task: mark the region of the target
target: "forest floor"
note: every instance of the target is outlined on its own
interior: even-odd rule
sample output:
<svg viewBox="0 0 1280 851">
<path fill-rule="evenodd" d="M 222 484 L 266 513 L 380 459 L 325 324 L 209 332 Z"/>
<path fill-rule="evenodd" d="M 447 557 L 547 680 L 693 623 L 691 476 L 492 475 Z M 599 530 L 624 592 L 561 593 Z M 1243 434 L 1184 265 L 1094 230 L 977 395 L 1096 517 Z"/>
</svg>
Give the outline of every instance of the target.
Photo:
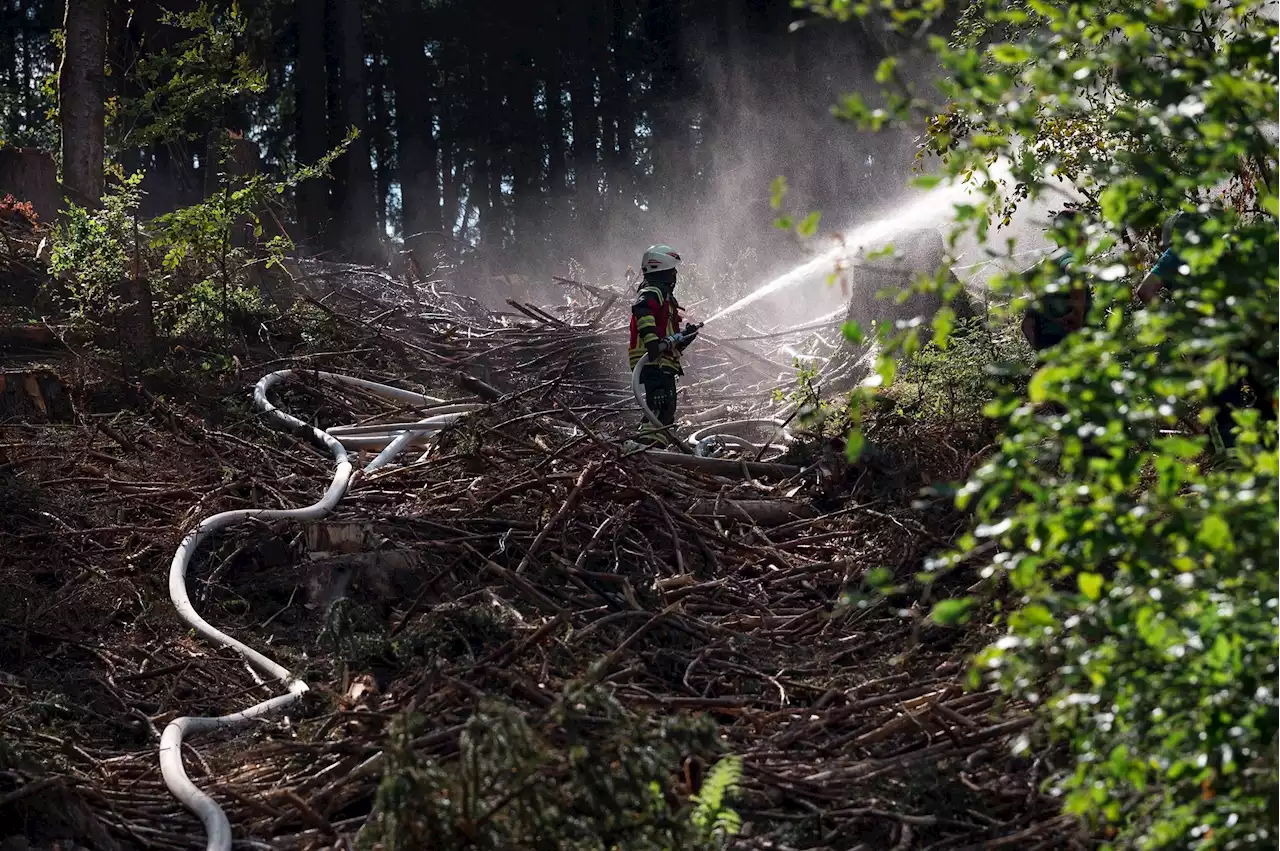
<svg viewBox="0 0 1280 851">
<path fill-rule="evenodd" d="M 423 457 L 359 480 L 328 520 L 302 525 L 247 524 L 218 535 L 196 555 L 187 583 L 208 621 L 290 667 L 312 687 L 301 707 L 238 733 L 189 737 L 184 759 L 192 780 L 226 807 L 239 848 L 348 848 L 374 805 L 393 719 L 409 709 L 419 716 L 414 749 L 448 766 L 467 718 L 496 699 L 542 722 L 570 683 L 598 683 L 630 714 L 714 718 L 725 750 L 742 757 L 746 776 L 732 805 L 745 823 L 732 847 L 786 849 L 1051 849 L 1089 846 L 1040 784 L 1054 769 L 1052 753 L 1013 757 L 1010 742 L 1031 725 L 1024 706 L 966 686 L 967 658 L 992 637 L 988 628 L 932 624 L 927 600 L 866 594 L 866 572 L 884 567 L 906 582 L 966 524 L 945 495 L 922 495 L 923 487 L 964 477 L 991 438 L 979 429 L 928 425 L 883 411 L 866 428 L 871 451 L 850 468 L 832 448 L 811 440 L 785 458 L 807 474 L 749 477 L 676 468 L 620 449 L 637 418 L 624 367 L 625 310 L 604 291 L 573 287 L 573 305 L 494 312 L 435 283 L 411 287 L 376 270 L 314 265 L 295 269 L 294 295 L 307 307 L 265 330 L 234 365 L 191 350 L 170 353 L 142 379 L 126 379 L 109 357 L 55 334 L 46 349 L 10 347 L 5 365 L 10 404 L 0 444 L 0 825 L 0 848 L 201 849 L 201 824 L 166 792 L 156 761 L 161 730 L 176 716 L 227 714 L 274 695 L 234 654 L 200 640 L 178 620 L 167 594 L 167 569 L 178 541 L 202 516 L 239 507 L 297 507 L 317 500 L 333 474 L 328 455 L 272 428 L 251 405 L 252 384 L 275 368 L 327 369 L 459 399 L 478 395 L 489 405 L 443 434 Z M 681 410 L 710 422 L 753 415 L 767 407 L 779 374 L 744 342 L 709 337 L 693 352 Z M 405 413 L 355 391 L 321 395 L 317 380 L 293 378 L 277 404 L 322 427 Z M 699 761 L 670 766 L 675 800 L 697 789 Z M 957 588 L 977 581 L 961 569 Z"/>
</svg>

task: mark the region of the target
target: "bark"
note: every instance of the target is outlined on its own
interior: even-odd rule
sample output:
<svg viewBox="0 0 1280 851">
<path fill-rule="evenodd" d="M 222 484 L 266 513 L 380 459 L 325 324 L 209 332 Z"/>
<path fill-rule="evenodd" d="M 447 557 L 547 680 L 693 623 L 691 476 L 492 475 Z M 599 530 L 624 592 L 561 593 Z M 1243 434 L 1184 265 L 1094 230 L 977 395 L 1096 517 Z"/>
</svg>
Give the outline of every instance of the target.
<svg viewBox="0 0 1280 851">
<path fill-rule="evenodd" d="M 592 51 L 588 51 L 593 35 L 589 22 L 599 15 L 599 3 L 588 0 L 588 14 L 580 16 L 573 40 L 578 54 L 571 68 L 569 81 L 572 143 L 574 232 L 577 236 L 574 247 L 587 245 L 587 235 L 597 211 L 600 178 L 599 159 L 599 112 L 596 100 L 596 77 Z"/>
<path fill-rule="evenodd" d="M 20 6 L 22 45 L 21 83 L 22 91 L 22 123 L 24 131 L 29 135 L 37 123 L 35 116 L 36 109 L 33 97 L 35 83 L 33 69 L 33 38 L 30 3 L 24 1 Z"/>
<path fill-rule="evenodd" d="M 343 129 L 354 127 L 360 132 L 341 159 L 344 189 L 341 212 L 341 244 L 347 256 L 361 262 L 377 261 L 381 244 L 376 228 L 375 193 L 372 168 L 364 68 L 365 52 L 361 6 L 359 0 L 338 0 L 337 17 L 341 64 L 341 102 Z"/>
<path fill-rule="evenodd" d="M 81 205 L 98 206 L 104 190 L 105 103 L 106 23 L 105 0 L 67 0 L 64 21 L 65 45 L 59 72 L 59 107 L 63 160 L 63 184 L 69 199 Z"/>
<path fill-rule="evenodd" d="M 17 50 L 17 42 L 20 37 L 21 23 L 19 16 L 12 7 L 12 3 L 6 3 L 4 10 L 0 15 L 1 26 L 0 37 L 9 48 L 3 58 L 4 72 L 3 76 L 6 89 L 12 93 L 17 93 L 25 80 L 25 76 L 20 78 L 19 58 Z M 13 139 L 19 134 L 21 125 L 21 112 L 11 106 L 5 118 L 5 129 L 9 139 Z"/>
<path fill-rule="evenodd" d="M 480 222 L 482 247 L 489 261 L 497 261 L 504 244 L 505 205 L 502 192 L 502 180 L 504 175 L 506 143 L 501 118 L 504 114 L 503 87 L 505 75 L 503 71 L 503 46 L 491 41 L 485 63 L 483 102 L 487 104 L 490 114 L 495 117 L 489 123 L 482 152 L 477 160 L 477 182 L 484 199 Z"/>
<path fill-rule="evenodd" d="M 441 120 L 440 157 L 442 169 L 442 193 L 444 216 L 443 228 L 446 246 L 456 237 L 461 236 L 466 226 L 466 210 L 460 210 L 461 185 L 465 164 L 456 149 L 452 134 L 447 123 Z"/>
<path fill-rule="evenodd" d="M 688 509 L 689 515 L 724 521 L 745 521 L 766 527 L 781 525 L 795 520 L 814 516 L 815 510 L 811 504 L 790 500 L 753 500 L 701 499 L 695 501 Z"/>
<path fill-rule="evenodd" d="M 61 197 L 57 181 L 57 167 L 50 153 L 29 148 L 3 147 L 0 151 L 0 186 L 5 194 L 12 194 L 17 200 L 30 202 L 40 221 L 47 221 L 56 216 Z"/>
<path fill-rule="evenodd" d="M 327 78 L 325 48 L 325 17 L 317 11 L 317 0 L 295 0 L 298 52 L 295 72 L 297 152 L 300 163 L 306 165 L 315 164 L 327 151 Z M 328 218 L 328 190 L 324 178 L 318 178 L 300 183 L 296 190 L 297 216 L 302 238 L 315 250 L 321 247 Z"/>
<path fill-rule="evenodd" d="M 682 35 L 681 4 L 678 0 L 652 0 L 644 12 L 644 32 L 653 52 L 652 91 L 647 109 L 654 135 L 654 164 L 658 185 L 658 194 L 665 210 L 686 205 L 694 189 L 694 159 L 696 152 L 689 120 L 688 108 L 696 99 L 696 76 L 687 72 L 684 64 Z"/>
<path fill-rule="evenodd" d="M 432 104 L 436 88 L 434 63 L 426 56 L 423 36 L 427 24 L 419 0 L 399 0 L 396 31 L 392 34 L 392 52 L 391 71 L 396 101 L 396 132 L 399 155 L 399 173 L 403 214 L 402 228 L 406 249 L 413 251 L 419 263 L 424 265 L 445 243 L 442 216 L 442 196 L 439 142 L 436 137 Z M 451 167 L 446 158 L 445 169 Z"/>
<path fill-rule="evenodd" d="M 563 0 L 558 0 L 554 5 L 553 25 L 546 35 L 546 54 L 543 61 L 546 81 L 546 127 L 544 134 L 547 141 L 547 163 L 546 186 L 553 201 L 559 198 L 565 187 L 566 164 L 565 111 L 562 99 L 564 91 L 564 67 L 559 22 L 563 17 Z"/>
<path fill-rule="evenodd" d="M 544 236 L 545 220 L 543 214 L 542 167 L 542 136 L 535 103 L 535 81 L 532 73 L 514 75 L 508 85 L 509 95 L 508 113 L 514 126 L 510 146 L 512 153 L 514 228 L 521 246 L 537 250 Z M 532 69 L 532 56 L 526 55 L 518 59 L 521 68 Z"/>
<path fill-rule="evenodd" d="M 396 167 L 392 157 L 392 139 L 390 115 L 387 102 L 387 64 L 385 58 L 379 55 L 375 59 L 369 87 L 373 99 L 371 137 L 375 167 L 374 175 L 376 230 L 381 238 L 387 231 L 391 184 L 395 177 Z"/>
<path fill-rule="evenodd" d="M 615 181 L 618 185 L 619 200 L 628 210 L 633 181 L 632 176 L 635 168 L 634 155 L 634 131 L 636 123 L 632 103 L 632 86 L 629 69 L 632 63 L 629 39 L 626 32 L 627 10 L 623 4 L 615 1 L 611 38 L 613 46 L 612 90 L 611 94 L 614 132 L 613 160 L 614 168 L 620 180 Z"/>
</svg>

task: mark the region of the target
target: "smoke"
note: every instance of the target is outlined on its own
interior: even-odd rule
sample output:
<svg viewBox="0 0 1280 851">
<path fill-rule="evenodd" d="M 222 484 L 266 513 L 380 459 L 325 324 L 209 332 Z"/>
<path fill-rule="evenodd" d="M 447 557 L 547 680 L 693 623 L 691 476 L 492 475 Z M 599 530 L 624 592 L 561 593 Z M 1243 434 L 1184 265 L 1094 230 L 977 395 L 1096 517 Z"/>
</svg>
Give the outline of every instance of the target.
<svg viewBox="0 0 1280 851">
<path fill-rule="evenodd" d="M 696 314 L 707 316 L 832 245 L 830 234 L 871 219 L 903 195 L 914 159 L 913 133 L 869 134 L 839 123 L 831 116 L 831 106 L 848 91 L 875 91 L 876 45 L 856 26 L 810 26 L 788 34 L 784 26 L 765 32 L 745 21 L 722 20 L 685 25 L 682 36 L 689 89 L 669 93 L 639 128 L 638 154 L 655 168 L 637 205 L 615 201 L 602 222 L 594 223 L 588 245 L 575 257 L 591 279 L 620 287 L 627 267 L 637 268 L 641 252 L 654 242 L 674 245 L 687 262 L 681 278 L 681 298 L 687 305 L 701 301 Z M 837 307 L 844 298 L 837 287 L 822 286 L 773 304 L 753 318 L 773 326 L 800 321 Z M 787 210 L 824 213 L 820 236 L 807 242 L 771 226 L 778 213 L 770 207 L 770 185 L 780 174 L 788 180 Z"/>
<path fill-rule="evenodd" d="M 847 92 L 861 92 L 870 103 L 880 88 L 873 75 L 886 48 L 869 32 L 854 25 L 809 25 L 794 33 L 722 18 L 681 27 L 686 86 L 676 91 L 644 94 L 650 101 L 636 128 L 635 153 L 641 166 L 634 175 L 603 174 L 610 201 L 599 216 L 582 216 L 560 243 L 573 249 L 560 254 L 555 272 L 621 288 L 628 268 L 637 269 L 643 249 L 658 242 L 673 245 L 684 257 L 679 294 L 691 319 L 705 319 L 764 287 L 769 293 L 733 310 L 736 324 L 767 329 L 803 323 L 848 304 L 849 291 L 827 283 L 840 260 L 852 257 L 861 243 L 878 247 L 896 235 L 922 227 L 945 233 L 952 203 L 909 188 L 919 133 L 900 130 L 873 135 L 834 120 L 830 108 Z M 781 174 L 789 185 L 785 206 L 789 212 L 822 211 L 820 234 L 807 242 L 771 226 L 778 213 L 770 207 L 770 184 Z M 995 270 L 972 244 L 960 246 L 960 278 L 989 276 Z M 1034 216 L 1021 215 L 1011 230 L 1037 246 L 1044 225 Z M 907 63 L 916 86 L 927 85 L 933 67 L 918 57 Z M 635 196 L 608 188 L 609 182 L 639 187 Z M 563 289 L 544 286 L 539 295 L 562 299 Z M 784 277 L 791 283 L 771 287 Z"/>
</svg>

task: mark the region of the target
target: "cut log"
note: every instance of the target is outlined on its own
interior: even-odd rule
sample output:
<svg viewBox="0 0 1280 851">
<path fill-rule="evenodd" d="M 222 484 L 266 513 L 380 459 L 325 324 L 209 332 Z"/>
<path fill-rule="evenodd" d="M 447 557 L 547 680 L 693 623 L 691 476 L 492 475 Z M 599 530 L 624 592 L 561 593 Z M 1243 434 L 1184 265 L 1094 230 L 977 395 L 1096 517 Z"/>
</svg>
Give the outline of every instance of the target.
<svg viewBox="0 0 1280 851">
<path fill-rule="evenodd" d="M 701 499 L 694 502 L 688 510 L 689 515 L 725 520 L 745 520 L 761 526 L 777 526 L 800 519 L 814 517 L 817 513 L 812 505 L 794 500 L 759 500 Z"/>
<path fill-rule="evenodd" d="M 716 475 L 734 478 L 756 477 L 771 478 L 787 478 L 801 474 L 801 467 L 780 464 L 701 457 L 661 451 L 657 452 L 645 452 L 643 456 L 659 464 L 698 470 Z"/>
<path fill-rule="evenodd" d="M 24 324 L 0 327 L 0 347 L 8 348 L 17 347 L 35 347 L 40 348 L 61 347 L 61 341 L 51 328 L 43 324 Z"/>
</svg>

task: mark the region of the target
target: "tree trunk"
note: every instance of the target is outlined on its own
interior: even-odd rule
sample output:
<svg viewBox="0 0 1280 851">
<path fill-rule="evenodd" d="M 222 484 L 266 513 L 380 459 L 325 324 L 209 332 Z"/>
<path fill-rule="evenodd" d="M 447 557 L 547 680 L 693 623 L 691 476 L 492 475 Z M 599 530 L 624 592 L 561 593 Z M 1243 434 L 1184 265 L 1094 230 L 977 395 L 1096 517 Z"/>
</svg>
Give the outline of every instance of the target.
<svg viewBox="0 0 1280 851">
<path fill-rule="evenodd" d="M 535 99 L 535 79 L 531 72 L 513 76 L 507 87 L 510 101 L 507 110 L 514 128 L 508 149 L 512 152 L 514 233 L 518 247 L 530 250 L 531 258 L 540 261 L 544 253 L 545 220 L 543 208 L 541 179 L 543 154 L 541 128 L 537 113 Z M 517 56 L 520 67 L 532 70 L 533 62 L 531 56 Z"/>
<path fill-rule="evenodd" d="M 691 189 L 692 146 L 685 106 L 689 101 L 692 81 L 683 66 L 680 39 L 680 3 L 676 0 L 652 0 L 645 11 L 644 22 L 645 35 L 656 54 L 648 112 L 653 134 L 654 167 L 657 186 L 663 210 L 684 202 Z"/>
<path fill-rule="evenodd" d="M 546 122 L 545 137 L 547 141 L 547 166 L 546 185 L 553 203 L 559 199 L 565 187 L 566 157 L 566 141 L 564 133 L 565 111 L 562 99 L 564 88 L 564 67 L 559 22 L 562 18 L 562 2 L 556 2 L 551 26 L 546 34 L 546 54 L 544 59 L 546 86 Z"/>
<path fill-rule="evenodd" d="M 573 194 L 575 245 L 586 245 L 586 233 L 597 210 L 599 187 L 598 148 L 599 144 L 599 113 L 596 102 L 595 85 L 594 51 L 590 49 L 592 33 L 589 21 L 599 11 L 597 2 L 587 0 L 588 13 L 579 17 L 578 32 L 573 40 L 577 52 L 576 61 L 572 64 L 569 81 L 572 135 Z"/>
<path fill-rule="evenodd" d="M 22 60 L 21 77 L 22 95 L 21 99 L 22 111 L 22 123 L 24 134 L 29 138 L 37 126 L 35 105 L 33 97 L 35 82 L 33 70 L 33 23 L 31 19 L 34 12 L 29 2 L 23 2 L 20 6 L 22 43 Z"/>
<path fill-rule="evenodd" d="M 419 264 L 428 265 L 431 257 L 445 244 L 441 208 L 442 200 L 438 143 L 435 134 L 432 100 L 436 89 L 434 64 L 426 56 L 423 34 L 426 28 L 420 0 L 398 0 L 397 28 L 392 35 L 391 71 L 396 100 L 396 131 L 399 156 L 399 172 L 402 206 L 402 229 L 406 249 L 413 251 Z M 450 167 L 447 159 L 443 168 Z"/>
<path fill-rule="evenodd" d="M 627 9 L 624 4 L 615 0 L 610 38 L 613 48 L 613 56 L 610 93 L 610 109 L 613 128 L 611 157 L 612 163 L 610 182 L 615 202 L 620 204 L 620 209 L 630 212 L 634 195 L 633 176 L 636 165 L 634 161 L 634 144 L 635 118 L 632 106 L 632 87 L 629 75 L 632 62 L 629 40 L 627 34 Z"/>
<path fill-rule="evenodd" d="M 105 103 L 106 23 L 105 0 L 67 0 L 64 21 L 65 46 L 59 72 L 59 108 L 63 161 L 63 184 L 69 199 L 81 205 L 98 206 L 104 190 Z"/>
<path fill-rule="evenodd" d="M 327 76 L 325 50 L 325 17 L 317 13 L 316 0 L 295 0 L 298 45 L 295 71 L 297 155 L 301 165 L 312 165 L 327 152 Z M 325 178 L 303 181 L 296 189 L 297 219 L 302 237 L 314 251 L 323 245 L 325 228 L 328 222 L 328 191 Z"/>
<path fill-rule="evenodd" d="M 505 205 L 502 190 L 506 161 L 507 140 L 504 136 L 501 116 L 505 115 L 503 96 L 505 77 L 503 65 L 504 46 L 491 40 L 484 66 L 484 97 L 491 117 L 485 138 L 484 149 L 479 155 L 477 165 L 486 160 L 483 169 L 478 169 L 477 177 L 483 176 L 483 190 L 486 203 L 481 216 L 482 248 L 488 261 L 497 262 L 504 246 Z"/>
<path fill-rule="evenodd" d="M 376 231 L 375 191 L 372 171 L 366 87 L 364 69 L 366 53 L 364 43 L 361 5 L 359 0 L 338 0 L 338 32 L 341 62 L 341 104 L 344 129 L 357 128 L 359 134 L 341 159 L 345 188 L 341 217 L 341 244 L 348 257 L 361 262 L 377 261 L 381 244 Z"/>
<path fill-rule="evenodd" d="M 6 48 L 3 60 L 4 71 L 3 77 L 6 90 L 11 93 L 17 93 L 23 85 L 24 78 L 20 78 L 19 60 L 17 46 L 22 25 L 19 15 L 13 8 L 13 3 L 5 3 L 4 11 L 0 15 L 0 41 Z M 21 112 L 11 103 L 5 117 L 5 130 L 10 140 L 16 138 L 20 132 L 21 122 Z"/>
<path fill-rule="evenodd" d="M 460 184 L 462 180 L 465 164 L 456 151 L 451 130 L 442 117 L 441 128 L 440 155 L 442 178 L 442 194 L 444 217 L 443 223 L 446 246 L 452 242 L 454 238 L 461 237 L 466 227 L 465 210 L 460 211 Z"/>
<path fill-rule="evenodd" d="M 376 168 L 374 172 L 376 228 L 379 238 L 384 238 L 388 232 L 388 223 L 391 189 L 396 170 L 392 154 L 393 146 L 390 114 L 388 109 L 387 60 L 376 48 L 369 89 L 373 98 L 371 140 Z"/>
</svg>

